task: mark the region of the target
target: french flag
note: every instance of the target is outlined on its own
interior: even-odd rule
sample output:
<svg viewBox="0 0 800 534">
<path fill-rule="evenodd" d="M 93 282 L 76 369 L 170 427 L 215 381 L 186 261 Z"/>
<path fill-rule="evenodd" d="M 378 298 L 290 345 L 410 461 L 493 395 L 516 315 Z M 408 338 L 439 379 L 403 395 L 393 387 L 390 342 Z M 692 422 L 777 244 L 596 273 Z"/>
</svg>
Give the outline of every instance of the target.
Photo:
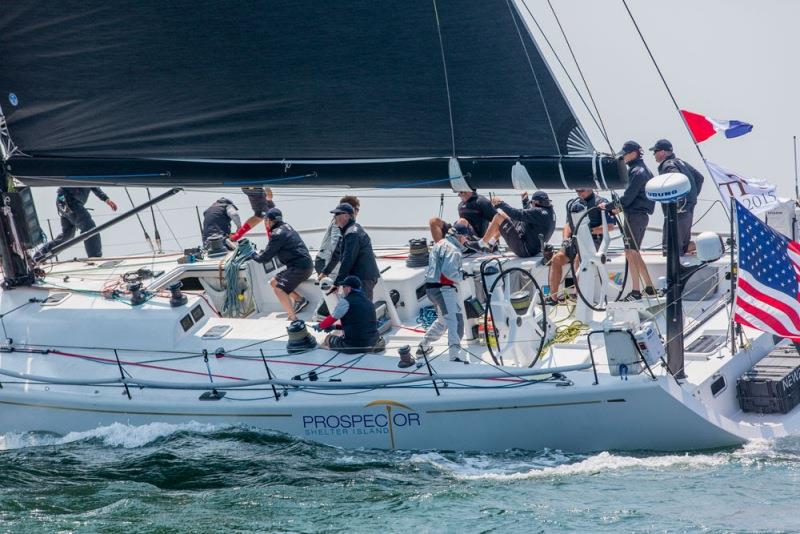
<svg viewBox="0 0 800 534">
<path fill-rule="evenodd" d="M 703 142 L 717 133 L 724 133 L 726 138 L 733 138 L 741 136 L 748 133 L 753 129 L 753 125 L 741 121 L 733 120 L 720 120 L 688 111 L 680 110 L 696 142 Z"/>
</svg>

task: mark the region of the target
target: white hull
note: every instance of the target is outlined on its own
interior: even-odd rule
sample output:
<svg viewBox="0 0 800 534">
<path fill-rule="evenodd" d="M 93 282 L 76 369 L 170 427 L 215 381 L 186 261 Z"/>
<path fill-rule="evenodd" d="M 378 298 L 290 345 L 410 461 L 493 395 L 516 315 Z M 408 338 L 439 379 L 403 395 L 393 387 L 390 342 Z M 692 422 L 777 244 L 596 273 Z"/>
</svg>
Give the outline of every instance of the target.
<svg viewBox="0 0 800 534">
<path fill-rule="evenodd" d="M 750 349 L 731 355 L 726 344 L 707 354 L 687 355 L 687 379 L 678 384 L 660 365 L 654 366 L 655 379 L 645 372 L 623 380 L 610 374 L 602 334 L 592 340 L 596 367 L 592 368 L 585 332 L 570 344 L 555 344 L 537 365 L 541 370 L 537 376 L 516 376 L 526 369 L 524 358 L 537 343 L 519 337 L 502 340 L 507 347 L 527 343 L 528 349 L 506 351 L 506 367 L 491 366 L 487 350 L 475 341 L 465 344 L 475 355 L 471 366 L 446 361 L 446 347 L 439 345 L 431 361 L 435 374 L 450 376 L 447 386 L 437 380 L 438 395 L 424 365 L 398 370 L 397 347 L 419 343 L 420 331 L 403 326 L 391 329 L 385 354 L 344 355 L 318 349 L 300 354 L 286 354 L 286 321 L 269 310 L 269 292 L 257 289 L 267 284 L 254 280 L 254 319 L 229 319 L 213 316 L 213 287 L 205 295 L 191 294 L 188 305 L 172 309 L 164 296 L 135 307 L 91 292 L 139 264 L 131 261 L 107 264 L 110 272 L 74 261 L 49 275 L 54 285 L 0 292 L 6 337 L 11 339 L 0 353 L 0 432 L 48 431 L 63 434 L 118 423 L 138 425 L 156 422 L 181 423 L 241 424 L 285 433 L 339 447 L 458 450 L 559 449 L 567 451 L 626 450 L 678 451 L 733 446 L 752 438 L 783 435 L 800 430 L 796 415 L 761 419 L 741 412 L 736 397 L 735 380 L 773 347 L 771 337 L 748 331 L 754 340 Z M 406 307 L 398 306 L 395 319 L 411 325 L 418 308 L 409 307 L 422 270 L 407 269 L 402 261 L 386 260 L 394 267 L 384 277 L 385 289 L 397 288 Z M 165 272 L 150 285 L 166 284 L 180 275 L 218 276 L 218 261 L 179 267 L 167 256 L 147 266 Z M 724 333 L 728 319 L 724 309 L 699 300 L 700 311 L 689 318 L 702 325 L 687 334 L 687 345 L 704 333 Z M 269 383 L 236 388 L 225 386 L 240 380 L 267 380 L 266 361 L 271 377 L 287 381 L 300 374 L 303 381 L 276 387 L 278 401 Z M 410 378 L 424 378 L 402 387 L 348 387 L 360 383 Z M 28 301 L 64 291 L 64 285 L 71 289 L 69 297 L 54 305 Z M 67 385 L 44 382 L 41 377 L 79 381 L 106 380 L 104 385 Z M 221 388 L 226 396 L 217 400 L 200 400 L 201 393 Z M 175 384 L 173 388 L 137 387 L 135 380 Z M 131 380 L 130 399 L 117 379 L 122 369 Z M 728 386 L 713 396 L 709 385 L 723 375 Z M 205 312 L 185 329 L 180 322 L 200 307 Z M 547 273 L 535 263 L 514 261 L 542 277 Z M 222 338 L 208 339 L 203 336 L 216 326 L 227 329 Z M 313 299 L 315 286 L 309 281 L 303 290 Z M 573 369 L 555 377 L 547 369 Z M 253 263 L 248 266 L 250 276 L 261 275 Z M 315 383 L 307 378 L 311 369 L 320 377 Z M 214 356 L 218 347 L 226 351 L 221 359 Z M 196 389 L 179 389 L 193 383 Z"/>
</svg>

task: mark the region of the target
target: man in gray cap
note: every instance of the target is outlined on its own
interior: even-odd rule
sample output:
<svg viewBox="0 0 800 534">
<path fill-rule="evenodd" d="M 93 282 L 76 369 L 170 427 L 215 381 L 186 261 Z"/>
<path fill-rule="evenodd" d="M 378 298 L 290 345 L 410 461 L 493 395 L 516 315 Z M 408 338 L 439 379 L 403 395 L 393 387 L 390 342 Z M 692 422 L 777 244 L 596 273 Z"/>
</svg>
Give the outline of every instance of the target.
<svg viewBox="0 0 800 534">
<path fill-rule="evenodd" d="M 334 286 L 340 286 L 342 281 L 349 275 L 355 275 L 360 279 L 362 292 L 371 300 L 373 296 L 373 290 L 379 278 L 380 274 L 369 236 L 355 220 L 355 210 L 349 203 L 341 203 L 330 213 L 334 214 L 335 224 L 340 228 L 342 236 L 339 240 L 331 258 L 319 274 L 319 279 L 329 276 L 339 264 L 338 273 L 334 281 Z"/>
<path fill-rule="evenodd" d="M 291 321 L 298 319 L 296 314 L 306 307 L 309 302 L 295 290 L 302 282 L 308 279 L 313 270 L 313 264 L 309 251 L 299 234 L 289 225 L 283 222 L 282 213 L 278 208 L 273 207 L 265 213 L 266 222 L 270 233 L 270 238 L 267 246 L 261 253 L 253 252 L 252 259 L 260 263 L 266 263 L 277 257 L 286 268 L 276 274 L 270 282 L 277 297 L 282 306 L 287 312 L 287 318 Z"/>
<path fill-rule="evenodd" d="M 648 199 L 645 193 L 645 187 L 647 183 L 653 176 L 652 172 L 647 168 L 642 158 L 643 151 L 641 145 L 634 141 L 626 141 L 618 155 L 628 166 L 628 185 L 619 200 L 619 207 L 613 208 L 612 213 L 617 214 L 622 211 L 624 216 L 623 229 L 625 253 L 631 277 L 631 290 L 623 300 L 630 301 L 641 300 L 642 296 L 640 282 L 643 278 L 645 284 L 644 293 L 649 296 L 653 296 L 657 294 L 648 271 L 641 257 L 640 249 L 649 221 L 649 216 L 654 212 L 655 202 Z M 600 208 L 605 208 L 606 204 L 601 204 Z"/>
<path fill-rule="evenodd" d="M 673 151 L 673 146 L 669 140 L 660 138 L 650 149 L 659 165 L 658 169 L 659 174 L 676 173 L 684 174 L 689 179 L 691 186 L 689 194 L 678 203 L 678 228 L 681 255 L 689 252 L 691 240 L 691 231 L 694 209 L 704 181 L 703 175 L 688 163 L 676 157 Z M 666 217 L 662 236 L 662 254 L 666 255 Z M 666 205 L 661 206 L 666 216 Z"/>
</svg>

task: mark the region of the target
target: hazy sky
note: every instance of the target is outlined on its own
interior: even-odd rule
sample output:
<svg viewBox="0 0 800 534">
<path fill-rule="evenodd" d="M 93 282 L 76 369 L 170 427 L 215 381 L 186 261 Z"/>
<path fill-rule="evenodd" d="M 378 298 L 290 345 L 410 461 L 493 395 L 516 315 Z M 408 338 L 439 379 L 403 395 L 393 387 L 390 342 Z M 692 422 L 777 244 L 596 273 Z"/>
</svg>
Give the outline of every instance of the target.
<svg viewBox="0 0 800 534">
<path fill-rule="evenodd" d="M 796 55 L 800 48 L 797 24 L 800 19 L 800 0 L 672 0 L 664 2 L 629 0 L 629 4 L 681 108 L 722 119 L 735 119 L 753 123 L 754 131 L 731 141 L 717 135 L 701 145 L 707 159 L 746 176 L 765 178 L 776 184 L 782 197 L 794 194 L 792 136 L 800 133 L 800 112 L 797 105 L 798 81 Z M 616 151 L 626 139 L 635 139 L 647 148 L 660 137 L 670 138 L 679 154 L 705 172 L 688 135 L 638 37 L 621 0 L 552 0 L 597 102 Z M 363 192 L 362 222 L 373 225 L 386 224 L 423 225 L 430 216 L 438 214 L 439 192 L 395 190 L 390 196 L 383 192 Z M 299 229 L 325 225 L 339 191 L 326 191 L 309 199 L 308 192 L 277 191 L 286 218 Z M 161 205 L 183 247 L 196 245 L 199 240 L 194 205 L 206 206 L 223 193 L 215 190 L 207 193 L 189 192 Z M 533 33 L 582 122 L 599 150 L 608 149 L 538 32 Z M 104 234 L 106 254 L 145 250 L 136 219 Z M 579 79 L 545 0 L 525 0 L 578 83 Z M 35 191 L 41 221 L 50 218 L 57 228 L 53 189 L 47 188 Z M 727 225 L 721 212 L 713 213 L 700 224 L 701 229 L 725 230 Z M 89 201 L 99 223 L 106 220 L 110 210 L 96 199 Z M 707 178 L 701 208 L 708 207 L 718 194 Z M 107 190 L 124 207 L 130 206 L 122 189 Z M 232 189 L 229 194 L 246 213 L 248 207 L 244 196 Z M 448 194 L 444 213 L 454 216 L 457 199 Z M 163 221 L 159 226 L 165 242 L 170 233 Z M 145 199 L 144 191 L 131 190 L 137 201 Z M 560 204 L 572 194 L 555 194 Z M 656 168 L 650 155 L 645 158 L 652 170 Z M 143 219 L 152 233 L 149 214 Z M 520 65 L 521 74 L 527 73 L 527 65 Z M 316 245 L 317 237 L 309 239 L 309 245 Z M 657 215 L 650 224 L 661 224 Z"/>
</svg>

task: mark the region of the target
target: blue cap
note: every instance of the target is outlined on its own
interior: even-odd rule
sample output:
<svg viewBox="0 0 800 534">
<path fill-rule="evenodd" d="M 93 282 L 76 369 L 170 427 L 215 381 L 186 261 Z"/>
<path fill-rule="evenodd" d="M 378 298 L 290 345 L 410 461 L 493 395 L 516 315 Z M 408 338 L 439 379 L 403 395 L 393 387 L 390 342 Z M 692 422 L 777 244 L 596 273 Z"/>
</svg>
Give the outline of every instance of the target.
<svg viewBox="0 0 800 534">
<path fill-rule="evenodd" d="M 353 275 L 348 275 L 350 276 L 345 277 L 343 281 L 338 285 L 351 287 L 353 289 L 360 289 L 362 285 L 360 280 L 357 276 Z"/>
<path fill-rule="evenodd" d="M 273 207 L 266 212 L 266 218 L 272 220 L 282 220 L 282 212 L 277 208 Z"/>
<path fill-rule="evenodd" d="M 329 212 L 336 215 L 345 213 L 350 215 L 354 215 L 354 208 L 348 203 L 340 203 L 335 209 Z"/>
<path fill-rule="evenodd" d="M 629 140 L 624 143 L 621 151 L 617 153 L 617 156 L 620 157 L 631 152 L 640 152 L 642 149 L 641 145 L 637 142 L 632 140 Z"/>
<path fill-rule="evenodd" d="M 669 140 L 665 139 L 659 139 L 649 150 L 654 152 L 662 150 L 673 151 L 673 146 Z"/>
</svg>

